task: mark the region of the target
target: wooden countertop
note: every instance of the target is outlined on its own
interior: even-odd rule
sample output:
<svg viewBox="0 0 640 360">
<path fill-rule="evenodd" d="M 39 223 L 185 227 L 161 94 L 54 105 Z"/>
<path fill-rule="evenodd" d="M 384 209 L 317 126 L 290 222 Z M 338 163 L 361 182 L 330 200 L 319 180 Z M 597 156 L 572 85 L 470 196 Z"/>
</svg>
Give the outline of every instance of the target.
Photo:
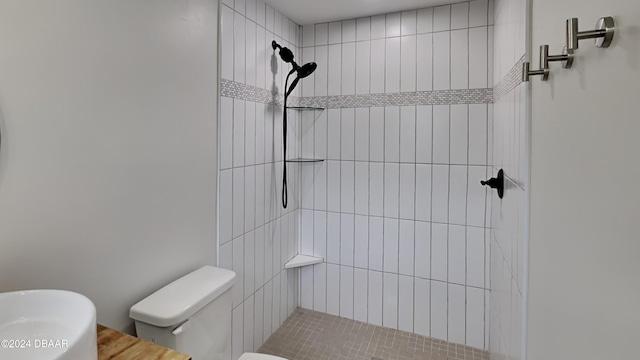
<svg viewBox="0 0 640 360">
<path fill-rule="evenodd" d="M 190 356 L 178 352 L 129 335 L 97 324 L 97 331 L 98 360 L 191 360 Z"/>
</svg>

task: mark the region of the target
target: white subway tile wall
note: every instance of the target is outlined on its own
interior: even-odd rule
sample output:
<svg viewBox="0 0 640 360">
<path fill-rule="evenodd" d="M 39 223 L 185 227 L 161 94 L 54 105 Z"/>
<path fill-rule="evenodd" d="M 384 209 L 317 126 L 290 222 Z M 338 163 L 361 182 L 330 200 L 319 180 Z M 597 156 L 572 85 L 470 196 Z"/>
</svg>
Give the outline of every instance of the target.
<svg viewBox="0 0 640 360">
<path fill-rule="evenodd" d="M 234 270 L 237 276 L 233 291 L 232 333 L 229 353 L 225 359 L 238 359 L 242 353 L 257 350 L 298 305 L 298 271 L 284 269 L 284 264 L 299 251 L 300 188 L 302 184 L 298 165 L 288 164 L 289 205 L 286 210 L 281 207 L 282 169 L 282 107 L 274 105 L 222 96 L 220 100 L 220 152 L 219 225 L 219 266 Z M 272 40 L 290 48 L 298 59 L 317 59 L 313 52 L 301 53 L 301 28 L 261 0 L 224 0 L 221 4 L 221 79 L 282 93 L 287 65 L 277 59 L 275 74 L 272 68 Z M 303 119 L 293 110 L 289 115 L 287 158 L 300 157 L 300 143 L 312 147 L 304 151 L 313 151 L 313 141 L 299 141 L 304 125 L 314 127 L 313 120 Z M 313 77 L 302 82 L 303 92 L 314 94 Z M 303 214 L 303 221 L 312 223 L 321 221 L 312 212 Z M 313 303 L 313 292 L 304 291 L 301 303 Z M 303 284 L 314 286 L 314 279 L 305 279 L 313 272 L 302 272 Z M 301 235 L 310 238 L 319 237 L 319 229 Z M 304 200 L 313 205 L 313 188 L 309 188 L 311 196 Z M 318 61 L 326 74 L 326 54 L 324 61 Z M 326 125 L 324 132 L 318 130 L 317 135 L 326 137 Z M 300 97 L 301 93 L 298 88 L 293 94 Z"/>
<path fill-rule="evenodd" d="M 503 199 L 492 196 L 490 201 L 487 222 L 489 229 L 485 246 L 490 248 L 491 259 L 489 267 L 485 267 L 485 277 L 490 284 L 490 296 L 485 295 L 485 308 L 489 303 L 489 320 L 485 336 L 489 336 L 489 348 L 492 359 L 522 359 L 522 334 L 524 277 L 525 216 L 528 158 L 526 105 L 528 100 L 526 83 L 521 83 L 521 65 L 526 53 L 526 38 L 527 0 L 496 0 L 488 5 L 492 16 L 489 30 L 488 45 L 490 49 L 488 63 L 494 62 L 489 74 L 490 84 L 494 87 L 495 101 L 488 118 L 489 148 L 487 161 L 493 175 L 501 168 L 505 170 L 507 188 Z M 467 292 L 468 300 L 479 301 L 481 295 Z M 483 9 L 471 5 L 470 11 L 474 13 Z M 468 321 L 474 322 L 473 313 L 468 313 Z M 478 35 L 470 32 L 470 39 Z M 481 279 L 476 278 L 467 280 L 475 282 Z M 477 266 L 468 261 L 467 266 Z"/>
<path fill-rule="evenodd" d="M 327 258 L 325 262 L 301 270 L 300 306 L 314 310 L 484 349 L 489 348 L 488 301 L 489 297 L 488 268 L 489 259 L 487 198 L 494 196 L 478 183 L 493 172 L 488 161 L 491 104 L 389 106 L 330 109 L 313 113 L 307 120 L 314 125 L 302 125 L 300 152 L 302 157 L 327 159 L 324 163 L 302 166 L 301 245 L 303 252 Z M 314 85 L 304 89 L 303 97 L 335 95 L 375 94 L 457 89 L 483 89 L 493 82 L 492 60 L 493 7 L 488 0 L 477 0 L 457 4 L 302 27 L 302 52 L 320 65 L 313 77 Z"/>
</svg>

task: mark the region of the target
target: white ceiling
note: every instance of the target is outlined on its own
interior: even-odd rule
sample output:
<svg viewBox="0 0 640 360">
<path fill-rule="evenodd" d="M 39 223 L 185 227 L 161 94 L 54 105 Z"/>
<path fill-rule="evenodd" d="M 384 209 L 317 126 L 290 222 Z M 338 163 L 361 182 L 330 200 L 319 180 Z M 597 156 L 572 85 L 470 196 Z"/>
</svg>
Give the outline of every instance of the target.
<svg viewBox="0 0 640 360">
<path fill-rule="evenodd" d="M 458 2 L 466 0 L 264 0 L 270 5 L 292 20 L 300 25 L 304 25 L 349 19 L 368 16 L 422 8 Z"/>
</svg>

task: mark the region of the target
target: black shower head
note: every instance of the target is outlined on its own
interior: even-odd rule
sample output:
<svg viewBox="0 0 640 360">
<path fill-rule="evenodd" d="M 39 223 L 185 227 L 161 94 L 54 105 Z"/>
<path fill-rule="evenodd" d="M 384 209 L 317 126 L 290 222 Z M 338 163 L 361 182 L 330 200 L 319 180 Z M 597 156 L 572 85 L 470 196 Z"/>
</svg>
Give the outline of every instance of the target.
<svg viewBox="0 0 640 360">
<path fill-rule="evenodd" d="M 287 96 L 290 95 L 297 85 L 300 80 L 309 76 L 316 70 L 317 66 L 316 62 L 312 62 L 306 64 L 301 67 L 294 65 L 294 69 L 291 70 L 290 74 L 297 72 L 296 77 L 291 84 L 287 92 Z"/>
<path fill-rule="evenodd" d="M 304 65 L 303 66 L 296 69 L 298 78 L 302 79 L 307 77 L 313 73 L 316 69 L 317 68 L 317 64 L 315 62 L 311 62 Z"/>
</svg>

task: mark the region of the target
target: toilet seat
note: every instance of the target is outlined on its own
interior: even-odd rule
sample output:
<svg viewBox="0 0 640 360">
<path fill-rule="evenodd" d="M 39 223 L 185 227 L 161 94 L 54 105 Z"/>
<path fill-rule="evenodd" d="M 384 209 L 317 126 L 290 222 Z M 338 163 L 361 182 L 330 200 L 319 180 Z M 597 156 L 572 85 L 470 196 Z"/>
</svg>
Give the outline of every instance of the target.
<svg viewBox="0 0 640 360">
<path fill-rule="evenodd" d="M 240 356 L 239 360 L 288 360 L 283 358 L 275 356 L 265 354 L 253 353 L 244 353 L 244 354 Z"/>
</svg>

